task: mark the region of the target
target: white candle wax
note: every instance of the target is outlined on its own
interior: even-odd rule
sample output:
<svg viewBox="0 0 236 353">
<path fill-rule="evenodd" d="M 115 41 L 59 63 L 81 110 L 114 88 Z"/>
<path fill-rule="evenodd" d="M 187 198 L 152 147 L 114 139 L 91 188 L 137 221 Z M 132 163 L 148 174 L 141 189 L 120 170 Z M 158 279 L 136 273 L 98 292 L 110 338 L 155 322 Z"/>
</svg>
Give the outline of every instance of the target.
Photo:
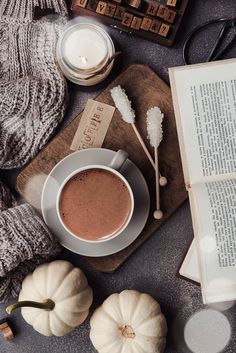
<svg viewBox="0 0 236 353">
<path fill-rule="evenodd" d="M 64 75 L 71 81 L 79 85 L 86 86 L 91 86 L 99 83 L 107 77 L 111 71 L 114 63 L 113 60 L 107 67 L 106 64 L 108 61 L 115 53 L 115 48 L 111 38 L 107 32 L 101 27 L 92 23 L 80 22 L 73 20 L 67 25 L 59 40 L 57 48 L 57 61 Z M 104 68 L 103 72 L 100 71 Z"/>
<path fill-rule="evenodd" d="M 77 28 L 69 34 L 65 40 L 64 45 L 64 54 L 67 61 L 72 65 L 78 69 L 84 70 L 91 69 L 96 67 L 103 62 L 107 55 L 107 47 L 106 42 L 103 37 L 99 33 L 92 29 L 88 28 Z"/>
</svg>

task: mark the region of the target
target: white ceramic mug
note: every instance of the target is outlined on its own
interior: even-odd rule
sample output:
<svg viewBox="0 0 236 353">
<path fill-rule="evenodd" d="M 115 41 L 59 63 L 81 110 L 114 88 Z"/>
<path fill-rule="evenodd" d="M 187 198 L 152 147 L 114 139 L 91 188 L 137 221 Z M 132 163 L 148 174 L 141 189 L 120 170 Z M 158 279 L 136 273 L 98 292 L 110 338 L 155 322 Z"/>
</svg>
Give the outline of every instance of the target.
<svg viewBox="0 0 236 353">
<path fill-rule="evenodd" d="M 130 222 L 133 214 L 134 208 L 134 199 L 133 192 L 128 182 L 124 176 L 119 171 L 127 159 L 128 157 L 128 153 L 122 150 L 118 150 L 108 166 L 100 165 L 89 165 L 80 168 L 71 173 L 64 181 L 61 186 L 58 192 L 56 204 L 57 214 L 61 224 L 68 233 L 74 237 L 88 243 L 105 242 L 116 237 L 124 231 Z M 114 174 L 119 177 L 126 186 L 130 196 L 131 204 L 129 217 L 122 227 L 114 234 L 108 237 L 97 240 L 91 240 L 85 239 L 76 235 L 65 225 L 61 216 L 59 207 L 61 194 L 63 189 L 70 179 L 74 177 L 78 173 L 91 169 L 99 169 L 106 170 Z"/>
</svg>

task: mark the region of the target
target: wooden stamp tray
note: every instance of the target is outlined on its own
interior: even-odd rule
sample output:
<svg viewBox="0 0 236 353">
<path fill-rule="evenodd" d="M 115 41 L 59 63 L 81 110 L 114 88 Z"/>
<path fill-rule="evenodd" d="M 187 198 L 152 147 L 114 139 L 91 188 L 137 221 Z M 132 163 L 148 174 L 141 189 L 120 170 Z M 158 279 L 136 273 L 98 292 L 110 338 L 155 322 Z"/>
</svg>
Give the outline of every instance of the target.
<svg viewBox="0 0 236 353">
<path fill-rule="evenodd" d="M 144 1 L 134 0 L 107 0 L 103 1 L 95 0 L 73 0 L 71 8 L 72 12 L 76 15 L 94 18 L 95 20 L 105 24 L 129 35 L 137 35 L 151 41 L 167 46 L 172 46 L 175 40 L 178 31 L 190 0 L 162 0 L 156 1 L 148 0 Z"/>
<path fill-rule="evenodd" d="M 96 98 L 97 101 L 113 105 L 113 102 L 110 95 L 110 88 L 117 85 L 121 85 L 126 91 L 132 102 L 136 112 L 137 124 L 142 135 L 145 140 L 147 135 L 146 128 L 146 113 L 149 108 L 158 105 L 165 115 L 163 127 L 164 131 L 164 139 L 159 149 L 160 169 L 162 174 L 167 177 L 169 182 L 166 187 L 161 188 L 161 206 L 164 213 L 164 218 L 160 221 L 153 219 L 153 211 L 155 207 L 155 181 L 154 170 L 143 151 L 135 135 L 131 126 L 123 122 L 118 111 L 115 112 L 102 147 L 114 150 L 123 149 L 127 151 L 131 160 L 140 168 L 148 184 L 151 198 L 151 211 L 146 226 L 135 242 L 125 249 L 116 254 L 104 257 L 96 258 L 87 258 L 87 260 L 96 270 L 104 272 L 111 272 L 118 268 L 144 241 L 149 238 L 152 234 L 183 202 L 187 197 L 184 184 L 174 115 L 170 89 L 148 66 L 135 64 L 131 66 L 112 82 L 113 83 Z M 72 141 L 82 115 L 80 113 L 69 125 L 58 134 L 19 175 L 17 179 L 17 189 L 23 198 L 34 206 L 40 209 L 40 201 L 43 184 L 47 176 L 52 169 L 59 161 L 72 152 L 70 148 Z M 150 146 L 150 152 L 153 152 Z"/>
</svg>

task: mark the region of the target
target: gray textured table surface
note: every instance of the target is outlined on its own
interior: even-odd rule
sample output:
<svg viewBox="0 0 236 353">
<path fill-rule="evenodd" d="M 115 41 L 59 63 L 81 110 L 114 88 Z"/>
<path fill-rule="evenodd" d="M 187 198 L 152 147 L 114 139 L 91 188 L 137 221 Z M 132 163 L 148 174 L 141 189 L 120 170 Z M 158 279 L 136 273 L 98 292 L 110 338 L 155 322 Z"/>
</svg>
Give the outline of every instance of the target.
<svg viewBox="0 0 236 353">
<path fill-rule="evenodd" d="M 189 206 L 187 201 L 156 234 L 155 234 L 113 274 L 103 274 L 94 272 L 87 264 L 85 260 L 68 251 L 64 251 L 62 258 L 68 259 L 83 269 L 94 291 L 95 299 L 93 309 L 99 305 L 110 294 L 126 288 L 131 288 L 147 292 L 159 301 L 168 321 L 169 332 L 166 353 L 190 353 L 183 341 L 183 327 L 192 314 L 203 308 L 201 298 L 200 289 L 184 280 L 176 277 L 176 273 L 184 254 L 193 235 Z M 109 79 L 101 86 L 89 89 L 70 87 L 70 93 L 71 101 L 67 115 L 63 124 L 65 124 L 81 111 L 88 98 L 95 97 L 120 70 L 131 63 L 139 62 L 148 64 L 168 83 L 168 67 L 182 65 L 182 52 L 183 38 L 197 25 L 208 20 L 215 18 L 236 16 L 236 5 L 235 0 L 190 0 L 190 7 L 182 26 L 177 43 L 171 50 L 153 43 L 136 38 L 130 38 L 111 29 L 111 35 L 119 44 L 123 52 L 123 57 L 119 66 Z M 19 311 L 12 316 L 17 334 L 12 343 L 6 343 L 0 336 L 0 353 L 91 353 L 96 352 L 89 341 L 89 320 L 71 333 L 61 338 L 46 338 L 40 335 L 24 322 Z M 224 312 L 231 326 L 232 332 L 230 343 L 225 349 L 225 353 L 236 353 L 236 324 L 235 319 L 236 309 L 234 307 Z M 211 35 L 207 34 L 192 49 L 194 58 L 203 54 L 211 39 Z M 1 176 L 13 187 L 17 172 L 1 172 Z M 214 347 L 210 349 L 206 347 L 194 353 L 217 353 Z M 236 47 L 230 51 L 226 57 L 236 57 Z M 4 313 L 4 305 L 0 305 L 0 318 Z"/>
</svg>

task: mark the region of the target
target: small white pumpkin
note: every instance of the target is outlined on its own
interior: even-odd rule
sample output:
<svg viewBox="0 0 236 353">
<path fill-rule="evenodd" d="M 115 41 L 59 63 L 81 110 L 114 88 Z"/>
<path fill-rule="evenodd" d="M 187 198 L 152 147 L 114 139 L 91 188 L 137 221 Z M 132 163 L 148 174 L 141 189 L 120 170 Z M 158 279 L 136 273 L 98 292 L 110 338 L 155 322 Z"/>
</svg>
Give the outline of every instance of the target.
<svg viewBox="0 0 236 353">
<path fill-rule="evenodd" d="M 7 312 L 10 313 L 15 309 L 21 307 L 22 315 L 26 322 L 33 326 L 34 329 L 43 335 L 48 336 L 63 336 L 82 323 L 88 315 L 90 307 L 92 303 L 93 297 L 92 289 L 88 285 L 87 280 L 83 272 L 78 268 L 74 267 L 70 262 L 58 260 L 50 263 L 43 264 L 36 268 L 34 272 L 26 277 L 22 284 L 22 289 L 19 296 L 19 302 L 8 306 Z"/>
<path fill-rule="evenodd" d="M 106 299 L 102 305 L 96 310 L 91 318 L 90 323 L 91 329 L 90 334 L 90 338 L 95 348 L 101 353 L 162 353 L 165 348 L 166 342 L 167 326 L 165 317 L 161 312 L 160 306 L 150 295 L 132 290 L 125 290 L 119 294 L 113 294 Z"/>
</svg>

